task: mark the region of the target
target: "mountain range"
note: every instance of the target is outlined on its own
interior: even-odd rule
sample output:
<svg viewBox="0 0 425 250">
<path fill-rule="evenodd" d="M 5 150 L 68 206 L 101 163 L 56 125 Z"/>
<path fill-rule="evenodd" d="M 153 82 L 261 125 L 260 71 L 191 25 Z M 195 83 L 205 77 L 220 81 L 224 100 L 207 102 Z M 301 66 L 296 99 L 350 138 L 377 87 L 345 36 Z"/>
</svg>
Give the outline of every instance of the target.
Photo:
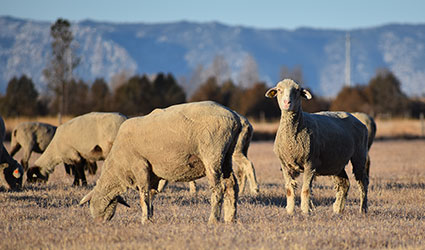
<svg viewBox="0 0 425 250">
<path fill-rule="evenodd" d="M 421 96 L 425 94 L 425 24 L 389 24 L 384 26 L 347 30 L 301 28 L 293 30 L 281 29 L 266 29 L 238 26 L 231 26 L 216 22 L 200 23 L 182 21 L 178 22 L 153 24 L 141 23 L 112 23 L 87 20 L 72 23 L 72 31 L 78 46 L 78 54 L 82 61 L 73 74 L 89 83 L 102 76 L 108 83 L 112 76 L 124 72 L 131 74 L 155 74 L 159 72 L 171 73 L 178 79 L 184 77 L 188 79 L 201 64 L 206 69 L 218 55 L 222 56 L 230 69 L 233 79 L 241 70 L 247 57 L 254 58 L 259 78 L 271 85 L 279 81 L 279 73 L 283 65 L 291 69 L 298 66 L 302 69 L 304 84 L 316 94 L 327 97 L 334 97 L 344 85 L 345 79 L 346 51 L 346 34 L 350 35 L 350 56 L 351 82 L 355 84 L 367 84 L 375 74 L 377 69 L 386 68 L 392 71 L 400 81 L 402 89 L 408 96 Z M 50 22 L 21 19 L 8 16 L 0 16 L 0 93 L 4 93 L 8 82 L 12 77 L 24 74 L 32 78 L 38 90 L 43 90 L 47 87 L 41 74 L 50 56 Z"/>
</svg>

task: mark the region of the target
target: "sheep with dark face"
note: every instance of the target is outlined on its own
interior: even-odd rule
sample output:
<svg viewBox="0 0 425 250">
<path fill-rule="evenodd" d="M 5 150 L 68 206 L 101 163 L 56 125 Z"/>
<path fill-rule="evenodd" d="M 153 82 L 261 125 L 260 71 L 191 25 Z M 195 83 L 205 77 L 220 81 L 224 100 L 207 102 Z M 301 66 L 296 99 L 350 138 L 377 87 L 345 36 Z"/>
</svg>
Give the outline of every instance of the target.
<svg viewBox="0 0 425 250">
<path fill-rule="evenodd" d="M 153 214 L 152 200 L 160 179 L 170 181 L 187 182 L 206 176 L 212 192 L 211 199 L 211 210 L 209 222 L 214 223 L 218 221 L 220 217 L 222 202 L 224 209 L 224 221 L 229 222 L 236 220 L 237 184 L 232 171 L 232 157 L 241 127 L 239 117 L 232 111 L 216 103 L 208 101 L 204 102 L 182 104 L 169 107 L 159 112 L 153 112 L 146 116 L 128 119 L 121 126 L 110 153 L 103 166 L 101 175 L 92 191 L 81 200 L 80 204 L 90 201 L 90 211 L 93 218 L 103 221 L 111 219 L 115 212 L 117 204 L 123 200 L 119 196 L 129 188 L 135 189 L 139 191 L 142 210 L 142 223 L 149 221 Z"/>
<path fill-rule="evenodd" d="M 28 178 L 47 180 L 48 176 L 58 164 L 63 163 L 66 165 L 74 165 L 76 170 L 79 170 L 79 177 L 82 181 L 82 186 L 87 184 L 84 173 L 85 164 L 91 164 L 99 160 L 104 160 L 110 151 L 116 135 L 120 126 L 126 119 L 124 115 L 117 113 L 112 113 L 92 112 L 72 119 L 58 127 L 52 140 L 42 155 L 35 161 L 35 167 L 30 168 L 27 173 Z M 78 185 L 74 180 L 73 185 Z"/>
<path fill-rule="evenodd" d="M 368 147 L 367 148 L 368 130 L 360 121 L 350 114 L 345 112 L 321 112 L 313 114 L 303 112 L 301 106 L 301 98 L 312 99 L 311 94 L 292 80 L 285 79 L 266 92 L 266 97 L 272 98 L 277 97 L 278 104 L 281 110 L 281 118 L 274 145 L 274 152 L 279 159 L 286 184 L 287 208 L 287 213 L 293 213 L 295 205 L 295 192 L 296 183 L 295 179 L 300 173 L 304 173 L 301 195 L 301 209 L 303 213 L 309 213 L 312 208 L 310 197 L 313 178 L 317 175 L 328 175 L 333 176 L 337 193 L 333 209 L 335 213 L 341 213 L 344 208 L 349 185 L 348 177 L 345 171 L 345 167 L 350 160 L 352 164 L 354 175 L 360 190 L 360 212 L 367 212 L 367 199 L 368 177 L 365 167 Z"/>
<path fill-rule="evenodd" d="M 0 115 L 0 186 L 5 186 L 12 190 L 17 190 L 21 189 L 22 185 L 23 175 L 24 171 L 22 166 L 10 156 L 3 143 L 5 135 L 5 127 L 4 122 L 2 117 Z"/>
</svg>

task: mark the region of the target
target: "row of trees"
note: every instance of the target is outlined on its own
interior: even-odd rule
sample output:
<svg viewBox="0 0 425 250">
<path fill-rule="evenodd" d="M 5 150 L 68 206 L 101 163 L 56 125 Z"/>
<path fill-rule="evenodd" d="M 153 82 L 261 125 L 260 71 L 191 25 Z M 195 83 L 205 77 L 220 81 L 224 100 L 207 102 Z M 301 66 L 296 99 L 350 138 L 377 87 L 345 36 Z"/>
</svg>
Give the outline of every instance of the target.
<svg viewBox="0 0 425 250">
<path fill-rule="evenodd" d="M 96 79 L 93 83 L 88 84 L 81 80 L 77 81 L 72 80 L 66 84 L 68 96 L 65 105 L 68 115 L 78 115 L 93 111 L 113 111 L 120 112 L 129 116 L 144 115 L 156 108 L 161 108 L 176 104 L 192 101 L 212 100 L 220 103 L 246 116 L 258 119 L 273 119 L 279 117 L 280 111 L 275 100 L 265 98 L 264 94 L 269 87 L 263 82 L 257 82 L 248 88 L 236 84 L 230 79 L 220 84 L 215 77 L 210 77 L 197 88 L 189 98 L 172 74 L 159 73 L 154 78 L 146 75 L 136 75 L 129 78 L 111 90 L 108 83 L 102 79 Z M 351 87 L 344 87 L 333 100 L 326 99 L 316 96 L 312 100 L 303 102 L 303 109 L 308 112 L 316 112 L 322 110 L 342 110 L 350 112 L 360 111 L 374 115 L 407 116 L 418 117 L 420 113 L 425 111 L 425 104 L 421 101 L 409 99 L 401 90 L 399 80 L 390 72 L 386 70 L 380 70 L 370 81 L 367 85 L 359 85 Z M 35 88 L 32 80 L 24 75 L 19 78 L 14 78 L 9 81 L 5 95 L 0 97 L 0 111 L 2 115 L 10 117 L 18 116 L 56 115 L 62 106 L 58 105 L 63 99 L 56 95 L 40 95 Z"/>
</svg>

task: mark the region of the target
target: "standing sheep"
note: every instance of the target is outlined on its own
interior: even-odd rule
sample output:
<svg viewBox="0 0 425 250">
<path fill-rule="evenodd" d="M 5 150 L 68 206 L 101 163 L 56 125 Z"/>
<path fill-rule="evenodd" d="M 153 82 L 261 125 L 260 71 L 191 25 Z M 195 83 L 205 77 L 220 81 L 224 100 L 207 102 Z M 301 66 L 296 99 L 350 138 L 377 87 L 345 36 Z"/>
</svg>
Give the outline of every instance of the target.
<svg viewBox="0 0 425 250">
<path fill-rule="evenodd" d="M 300 173 L 304 173 L 301 195 L 301 209 L 303 213 L 309 213 L 312 208 L 310 197 L 312 182 L 315 175 L 333 175 L 337 193 L 333 209 L 335 213 L 343 212 L 349 185 L 348 177 L 345 170 L 345 165 L 351 161 L 355 178 L 358 184 L 360 193 L 360 212 L 367 212 L 367 200 L 368 176 L 365 168 L 367 153 L 367 129 L 360 121 L 350 114 L 345 112 L 322 112 L 311 114 L 302 111 L 301 104 L 301 98 L 312 99 L 311 94 L 292 80 L 285 79 L 266 92 L 266 97 L 272 98 L 277 96 L 278 104 L 281 110 L 281 118 L 274 145 L 274 152 L 280 160 L 282 170 L 286 184 L 287 210 L 290 214 L 294 212 L 295 202 L 295 196 L 296 178 Z"/>
<path fill-rule="evenodd" d="M 0 186 L 3 185 L 13 190 L 17 190 L 21 189 L 22 185 L 23 174 L 24 172 L 22 166 L 10 156 L 3 144 L 4 139 L 5 135 L 5 127 L 4 122 L 2 117 L 0 115 Z"/>
<path fill-rule="evenodd" d="M 230 110 L 214 102 L 207 101 L 205 102 L 181 104 L 169 107 L 160 112 L 153 112 L 146 116 L 129 119 L 122 124 L 110 153 L 105 161 L 101 175 L 92 191 L 81 200 L 80 204 L 90 201 L 90 210 L 92 217 L 98 220 L 110 220 L 114 215 L 117 203 L 121 201 L 120 195 L 130 188 L 139 190 L 142 213 L 142 223 L 149 221 L 153 214 L 152 200 L 160 179 L 171 181 L 190 181 L 207 176 L 211 191 L 211 210 L 209 222 L 214 223 L 218 221 L 220 217 L 222 202 L 224 207 L 224 221 L 229 222 L 234 221 L 236 214 L 237 192 L 237 184 L 232 169 L 232 157 L 239 133 L 241 129 L 239 117 Z"/>
<path fill-rule="evenodd" d="M 237 143 L 234 152 L 232 156 L 233 168 L 235 174 L 239 185 L 239 195 L 244 191 L 246 182 L 248 180 L 250 184 L 250 189 L 252 194 L 258 194 L 259 190 L 258 183 L 256 179 L 255 170 L 252 162 L 247 158 L 248 149 L 252 138 L 253 132 L 253 128 L 248 119 L 238 113 L 233 111 L 237 115 L 238 115 L 241 122 L 241 132 L 238 136 Z M 196 185 L 195 181 L 191 181 L 193 182 L 189 182 L 190 192 L 192 194 L 196 192 Z M 158 187 L 158 192 L 161 192 L 168 182 L 165 180 L 161 180 Z"/>
<path fill-rule="evenodd" d="M 47 180 L 49 174 L 54 171 L 55 166 L 61 163 L 71 165 L 75 165 L 75 169 L 80 170 L 80 178 L 82 181 L 82 185 L 87 185 L 86 179 L 84 173 L 84 167 L 88 162 L 92 163 L 99 160 L 104 160 L 108 154 L 111 148 L 117 133 L 120 126 L 126 119 L 124 115 L 117 113 L 110 113 L 92 112 L 75 118 L 58 127 L 52 140 L 44 152 L 35 162 L 35 167 L 30 168 L 27 174 L 29 179 L 31 178 Z M 78 183 L 73 184 L 78 186 Z"/>
<path fill-rule="evenodd" d="M 369 151 L 374 140 L 376 134 L 377 128 L 376 124 L 373 118 L 367 114 L 366 113 L 358 112 L 354 112 L 356 113 L 352 113 L 352 115 L 362 122 L 367 128 L 368 132 L 368 151 Z M 369 177 L 370 170 L 370 166 L 371 162 L 370 161 L 370 156 L 368 152 L 367 156 L 366 165 L 366 171 Z"/>
</svg>

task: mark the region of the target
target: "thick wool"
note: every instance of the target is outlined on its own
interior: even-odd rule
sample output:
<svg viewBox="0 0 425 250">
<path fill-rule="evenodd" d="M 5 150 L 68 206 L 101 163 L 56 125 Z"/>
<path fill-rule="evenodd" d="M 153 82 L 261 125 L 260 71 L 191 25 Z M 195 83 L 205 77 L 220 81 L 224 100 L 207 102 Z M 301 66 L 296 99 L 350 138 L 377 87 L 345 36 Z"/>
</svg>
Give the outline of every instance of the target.
<svg viewBox="0 0 425 250">
<path fill-rule="evenodd" d="M 250 190 L 252 194 L 259 194 L 259 186 L 257 181 L 254 167 L 253 163 L 249 160 L 247 156 L 249 147 L 253 134 L 253 128 L 248 119 L 234 111 L 233 112 L 239 116 L 241 127 L 241 132 L 239 133 L 237 141 L 234 152 L 232 156 L 233 168 L 236 178 L 238 182 L 239 190 L 239 196 L 244 191 L 247 180 L 250 185 Z M 167 180 L 160 180 L 158 187 L 158 192 L 162 192 L 167 184 Z M 191 181 L 193 182 L 189 182 L 190 192 L 192 194 L 196 193 L 196 185 L 195 181 Z"/>
<path fill-rule="evenodd" d="M 24 171 L 22 166 L 10 156 L 3 143 L 5 135 L 5 127 L 4 122 L 2 117 L 0 115 L 0 186 L 4 186 L 9 189 L 13 190 L 17 190 L 21 189 L 22 185 L 23 175 Z"/>
<path fill-rule="evenodd" d="M 104 160 L 110 151 L 119 128 L 126 119 L 124 115 L 117 113 L 110 113 L 92 112 L 75 118 L 65 123 L 58 127 L 54 136 L 51 142 L 47 147 L 43 154 L 36 160 L 34 168 L 38 170 L 44 179 L 51 173 L 58 164 L 63 163 L 69 165 L 82 165 L 79 169 L 84 169 L 84 165 L 88 163 L 100 160 Z"/>
<path fill-rule="evenodd" d="M 218 221 L 220 217 L 221 204 L 224 204 L 224 218 L 226 222 L 234 221 L 236 215 L 237 185 L 232 170 L 232 157 L 238 136 L 241 129 L 239 117 L 230 110 L 216 103 L 208 101 L 206 102 L 190 103 L 172 106 L 161 110 L 156 110 L 147 116 L 132 118 L 124 122 L 120 128 L 112 149 L 106 160 L 99 178 L 94 189 L 80 201 L 80 205 L 90 200 L 90 207 L 91 215 L 98 220 L 110 220 L 114 214 L 116 206 L 120 199 L 119 195 L 130 188 L 139 190 L 142 210 L 142 223 L 151 219 L 153 211 L 152 200 L 160 179 L 171 181 L 191 181 L 206 176 L 212 192 L 211 199 L 211 210 L 209 222 L 213 223 Z"/>
<path fill-rule="evenodd" d="M 287 208 L 288 213 L 293 213 L 295 205 L 295 192 L 296 183 L 295 178 L 303 172 L 303 184 L 301 194 L 301 208 L 304 213 L 308 213 L 313 208 L 310 200 L 311 188 L 314 175 L 330 175 L 334 177 L 335 187 L 337 191 L 336 200 L 334 204 L 334 212 L 341 213 L 344 209 L 346 197 L 349 187 L 348 177 L 345 171 L 345 165 L 351 161 L 355 178 L 359 185 L 360 193 L 360 210 L 365 213 L 367 209 L 367 196 L 368 176 L 365 170 L 367 151 L 367 129 L 360 121 L 350 114 L 345 112 L 321 112 L 313 114 L 303 112 L 301 106 L 301 98 L 311 99 L 311 94 L 292 80 L 287 79 L 278 83 L 275 87 L 268 90 L 266 96 L 271 98 L 277 96 L 278 103 L 281 110 L 281 118 L 274 145 L 274 152 L 280 160 L 283 174 L 286 182 Z"/>
</svg>

